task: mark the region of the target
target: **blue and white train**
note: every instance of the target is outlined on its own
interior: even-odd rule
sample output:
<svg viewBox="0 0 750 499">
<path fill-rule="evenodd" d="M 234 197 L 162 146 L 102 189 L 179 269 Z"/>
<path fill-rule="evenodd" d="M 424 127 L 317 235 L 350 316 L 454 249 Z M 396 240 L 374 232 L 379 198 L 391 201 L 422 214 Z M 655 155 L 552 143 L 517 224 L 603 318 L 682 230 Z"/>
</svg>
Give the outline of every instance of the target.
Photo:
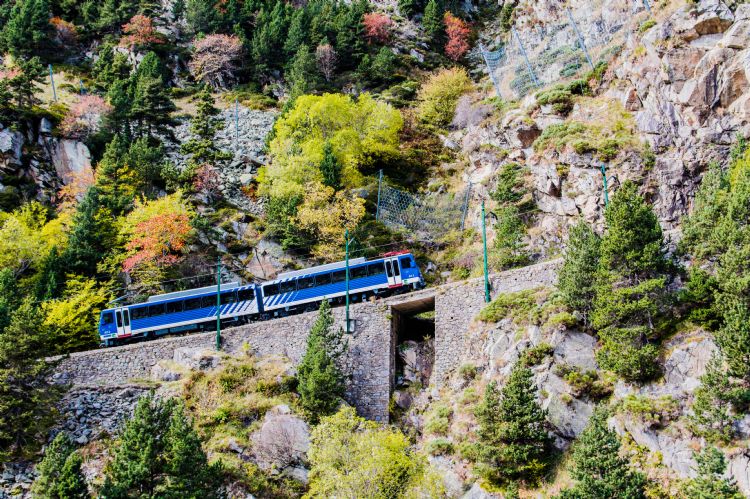
<svg viewBox="0 0 750 499">
<path fill-rule="evenodd" d="M 315 310 L 323 299 L 333 303 L 344 303 L 346 292 L 346 263 L 343 261 L 280 274 L 277 279 L 259 284 L 240 285 L 236 283 L 222 284 L 220 296 L 220 314 L 222 325 L 232 325 L 284 316 L 295 313 Z M 189 290 L 152 296 L 144 303 L 103 310 L 100 315 L 99 332 L 103 346 L 111 346 L 124 341 L 139 338 L 151 338 L 172 333 L 215 330 L 217 314 L 217 286 L 211 286 Z M 411 252 L 393 252 L 371 260 L 361 258 L 349 260 L 349 290 L 351 302 L 363 301 L 372 296 L 381 296 L 423 287 L 425 282 Z"/>
</svg>

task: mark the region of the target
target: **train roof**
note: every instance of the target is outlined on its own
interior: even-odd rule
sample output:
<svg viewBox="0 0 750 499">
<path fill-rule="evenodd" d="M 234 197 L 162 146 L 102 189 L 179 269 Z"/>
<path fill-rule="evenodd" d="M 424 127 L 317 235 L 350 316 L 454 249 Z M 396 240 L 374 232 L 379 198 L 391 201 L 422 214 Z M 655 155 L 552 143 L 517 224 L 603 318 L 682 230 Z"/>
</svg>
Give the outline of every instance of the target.
<svg viewBox="0 0 750 499">
<path fill-rule="evenodd" d="M 340 269 L 346 267 L 346 261 L 340 261 L 299 270 L 280 273 L 275 280 L 269 282 L 279 281 L 301 276 L 322 272 Z M 349 265 L 352 266 L 367 262 L 366 257 L 360 257 L 358 258 L 349 260 Z"/>
<path fill-rule="evenodd" d="M 210 293 L 217 293 L 217 285 L 203 287 L 157 295 L 151 296 L 147 298 L 146 303 L 150 303 L 168 300 L 177 298 Z M 240 282 L 232 282 L 221 284 L 221 291 L 230 290 L 241 287 Z"/>
</svg>

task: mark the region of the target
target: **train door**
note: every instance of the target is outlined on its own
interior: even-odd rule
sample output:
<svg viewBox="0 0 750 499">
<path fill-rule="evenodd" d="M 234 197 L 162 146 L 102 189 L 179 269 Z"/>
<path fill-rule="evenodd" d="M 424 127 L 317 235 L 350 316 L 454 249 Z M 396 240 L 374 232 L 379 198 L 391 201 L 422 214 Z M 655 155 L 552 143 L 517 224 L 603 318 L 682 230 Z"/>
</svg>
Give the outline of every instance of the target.
<svg viewBox="0 0 750 499">
<path fill-rule="evenodd" d="M 118 337 L 123 336 L 129 336 L 131 333 L 131 328 L 129 312 L 128 308 L 120 308 L 115 311 L 116 318 L 117 334 Z"/>
<path fill-rule="evenodd" d="M 386 258 L 385 260 L 386 272 L 388 280 L 389 287 L 397 287 L 402 285 L 402 278 L 398 258 L 394 257 L 395 258 Z"/>
</svg>

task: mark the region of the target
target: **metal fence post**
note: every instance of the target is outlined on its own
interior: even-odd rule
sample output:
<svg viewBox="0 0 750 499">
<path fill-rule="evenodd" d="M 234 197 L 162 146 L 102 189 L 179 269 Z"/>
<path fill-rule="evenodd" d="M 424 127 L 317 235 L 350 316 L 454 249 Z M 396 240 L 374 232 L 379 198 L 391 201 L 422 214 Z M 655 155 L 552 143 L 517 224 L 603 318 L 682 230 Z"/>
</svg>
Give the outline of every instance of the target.
<svg viewBox="0 0 750 499">
<path fill-rule="evenodd" d="M 585 56 L 592 69 L 594 69 L 594 65 L 586 47 L 584 40 L 575 22 L 571 12 L 569 8 L 566 8 L 567 14 L 571 24 L 576 34 L 578 39 L 579 45 L 584 53 Z"/>
<path fill-rule="evenodd" d="M 471 183 L 469 182 L 467 186 L 466 195 L 464 200 L 464 204 L 462 212 L 461 229 L 462 230 L 464 230 L 465 226 L 465 221 L 468 209 L 469 200 L 471 188 Z"/>
<path fill-rule="evenodd" d="M 489 281 L 488 274 L 488 258 L 487 245 L 486 226 L 485 203 L 483 199 L 481 207 L 482 225 L 483 251 L 483 262 L 484 280 L 485 302 L 487 303 L 491 302 Z"/>
<path fill-rule="evenodd" d="M 239 116 L 238 103 L 238 99 L 235 99 L 235 129 L 236 147 L 239 148 Z"/>
<path fill-rule="evenodd" d="M 488 71 L 488 74 L 491 80 L 496 91 L 497 98 L 502 100 L 502 95 L 500 91 L 499 85 L 496 79 L 494 74 L 494 70 L 491 66 L 484 48 L 483 44 L 480 43 L 479 46 L 481 53 Z"/>
<path fill-rule="evenodd" d="M 221 316 L 221 258 L 219 255 L 217 258 L 217 325 L 217 329 L 215 341 L 215 347 L 218 352 L 221 348 L 221 324 L 220 322 Z"/>
<path fill-rule="evenodd" d="M 382 186 L 383 172 L 382 168 L 379 172 L 378 191 L 377 199 L 376 214 L 376 221 L 378 221 L 379 220 L 380 210 L 381 192 Z"/>
<path fill-rule="evenodd" d="M 51 85 L 53 96 L 54 101 L 57 102 L 58 100 L 56 92 L 55 84 L 53 74 L 53 69 L 52 64 L 49 64 L 48 67 Z"/>
<path fill-rule="evenodd" d="M 540 85 L 534 71 L 532 67 L 525 49 L 521 40 L 515 28 L 512 28 L 512 32 L 519 46 L 526 65 L 530 75 L 534 84 L 538 88 Z"/>
<path fill-rule="evenodd" d="M 602 162 L 600 169 L 602 174 L 603 180 L 604 200 L 605 204 L 605 208 L 608 207 L 609 202 L 608 193 L 608 181 L 606 171 L 606 165 Z"/>
<path fill-rule="evenodd" d="M 643 3 L 648 11 L 651 12 L 651 8 L 649 0 L 643 0 Z"/>
</svg>

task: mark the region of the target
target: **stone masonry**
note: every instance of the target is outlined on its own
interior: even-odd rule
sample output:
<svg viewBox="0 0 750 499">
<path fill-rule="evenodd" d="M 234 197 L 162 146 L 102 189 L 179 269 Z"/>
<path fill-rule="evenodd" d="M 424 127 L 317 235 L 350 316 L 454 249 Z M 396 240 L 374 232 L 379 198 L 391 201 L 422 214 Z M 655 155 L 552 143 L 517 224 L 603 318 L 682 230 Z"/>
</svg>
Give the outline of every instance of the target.
<svg viewBox="0 0 750 499">
<path fill-rule="evenodd" d="M 343 364 L 348 375 L 347 398 L 365 418 L 387 422 L 392 373 L 395 361 L 396 332 L 393 327 L 392 313 L 411 303 L 435 303 L 435 360 L 432 382 L 439 385 L 459 364 L 464 352 L 463 334 L 484 305 L 483 279 L 473 279 L 384 299 L 354 304 L 351 308 L 351 316 L 356 322 L 355 332 L 348 339 L 348 348 Z M 174 359 L 177 351 L 184 349 L 210 349 L 214 347 L 215 333 L 203 333 L 179 337 L 170 337 L 129 345 L 72 354 L 59 360 L 53 379 L 60 383 L 69 383 L 76 387 L 101 387 L 106 389 L 148 379 L 155 365 L 161 361 Z M 275 320 L 250 324 L 222 331 L 222 350 L 228 353 L 240 352 L 247 345 L 257 355 L 282 354 L 296 364 L 304 354 L 307 335 L 316 317 L 317 313 L 305 313 Z M 491 277 L 492 294 L 555 285 L 560 259 L 496 274 Z M 345 310 L 340 306 L 333 311 L 337 324 L 343 327 Z"/>
</svg>

